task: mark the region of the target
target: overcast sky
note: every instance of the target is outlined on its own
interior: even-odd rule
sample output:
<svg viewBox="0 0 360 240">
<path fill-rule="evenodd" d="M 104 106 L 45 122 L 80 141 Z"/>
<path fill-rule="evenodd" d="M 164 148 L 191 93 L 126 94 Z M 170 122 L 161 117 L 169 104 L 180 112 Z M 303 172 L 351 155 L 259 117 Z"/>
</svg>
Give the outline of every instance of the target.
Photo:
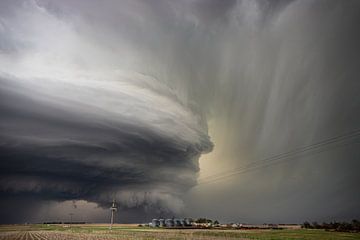
<svg viewBox="0 0 360 240">
<path fill-rule="evenodd" d="M 119 205 L 118 222 L 146 222 L 155 217 L 207 217 L 226 222 L 288 222 L 346 220 L 360 217 L 360 95 L 359 69 L 360 61 L 360 2 L 356 0 L 233 1 L 209 0 L 105 0 L 78 1 L 66 0 L 1 0 L 0 8 L 0 222 L 18 222 L 67 221 L 71 212 L 75 221 L 108 222 L 110 203 L 114 197 Z"/>
</svg>

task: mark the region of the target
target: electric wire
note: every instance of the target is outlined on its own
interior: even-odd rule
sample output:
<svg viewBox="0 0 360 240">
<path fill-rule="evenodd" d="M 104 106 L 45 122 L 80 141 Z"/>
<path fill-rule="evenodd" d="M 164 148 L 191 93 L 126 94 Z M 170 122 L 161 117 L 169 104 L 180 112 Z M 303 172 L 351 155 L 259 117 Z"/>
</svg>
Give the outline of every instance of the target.
<svg viewBox="0 0 360 240">
<path fill-rule="evenodd" d="M 215 182 L 235 175 L 240 174 L 270 166 L 277 163 L 282 162 L 290 158 L 290 159 L 296 157 L 303 155 L 309 152 L 313 154 L 317 152 L 314 151 L 316 150 L 323 149 L 318 152 L 328 151 L 322 148 L 333 145 L 333 144 L 347 140 L 351 138 L 355 138 L 360 135 L 360 129 L 357 129 L 346 134 L 340 135 L 327 139 L 302 147 L 297 148 L 287 152 L 278 154 L 270 157 L 258 160 L 248 164 L 246 164 L 238 168 L 212 175 L 199 179 L 198 185 Z"/>
</svg>

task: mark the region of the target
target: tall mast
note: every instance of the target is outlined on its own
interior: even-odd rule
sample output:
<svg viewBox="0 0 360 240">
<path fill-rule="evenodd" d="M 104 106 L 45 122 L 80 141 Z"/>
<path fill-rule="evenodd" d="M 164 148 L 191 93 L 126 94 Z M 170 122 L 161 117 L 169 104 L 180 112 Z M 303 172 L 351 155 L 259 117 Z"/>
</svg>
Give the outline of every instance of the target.
<svg viewBox="0 0 360 240">
<path fill-rule="evenodd" d="M 112 204 L 112 205 L 110 209 L 111 211 L 111 218 L 110 225 L 109 229 L 111 230 L 112 228 L 112 226 L 114 222 L 115 214 L 117 210 L 117 208 L 116 203 L 114 198 Z"/>
</svg>

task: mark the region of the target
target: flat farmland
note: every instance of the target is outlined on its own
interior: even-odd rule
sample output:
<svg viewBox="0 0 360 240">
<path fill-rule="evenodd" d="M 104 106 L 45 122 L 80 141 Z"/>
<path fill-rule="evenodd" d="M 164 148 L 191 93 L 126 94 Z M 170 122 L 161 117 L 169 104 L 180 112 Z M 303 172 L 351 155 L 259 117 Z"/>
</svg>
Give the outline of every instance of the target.
<svg viewBox="0 0 360 240">
<path fill-rule="evenodd" d="M 270 240 L 288 240 L 292 239 L 297 240 L 310 240 L 314 239 L 325 240 L 345 240 L 360 239 L 360 233 L 350 233 L 328 232 L 321 230 L 309 230 L 305 229 L 297 230 L 228 230 L 206 229 L 169 229 L 138 227 L 135 225 L 125 225 L 119 224 L 115 225 L 112 231 L 109 231 L 108 226 L 103 224 L 95 224 L 73 225 L 47 225 L 38 224 L 34 225 L 0 225 L 0 240 L 59 240 L 63 239 L 68 240 L 96 240 L 105 239 L 112 240 L 121 239 L 136 240 L 175 239 L 192 239 L 196 240 L 205 239 L 213 240 L 218 239 L 241 239 L 245 240 L 249 239 Z"/>
</svg>

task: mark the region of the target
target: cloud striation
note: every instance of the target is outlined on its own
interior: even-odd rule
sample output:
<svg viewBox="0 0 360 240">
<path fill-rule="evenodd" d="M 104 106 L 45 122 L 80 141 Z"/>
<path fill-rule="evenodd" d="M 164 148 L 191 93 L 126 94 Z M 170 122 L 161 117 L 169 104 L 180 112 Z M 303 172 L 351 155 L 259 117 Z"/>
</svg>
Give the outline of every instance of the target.
<svg viewBox="0 0 360 240">
<path fill-rule="evenodd" d="M 122 208 L 146 209 L 151 208 L 162 214 L 178 212 L 182 210 L 181 194 L 196 183 L 199 156 L 203 153 L 211 151 L 212 144 L 207 133 L 207 126 L 202 112 L 195 111 L 193 107 L 181 99 L 169 84 L 147 74 L 131 69 L 121 68 L 124 56 L 117 57 L 119 65 L 116 69 L 97 65 L 111 62 L 107 59 L 95 59 L 107 54 L 108 49 L 104 49 L 83 36 L 70 24 L 49 11 L 36 1 L 26 1 L 14 3 L 3 3 L 10 11 L 1 16 L 0 32 L 1 36 L 0 107 L 0 159 L 0 194 L 4 196 L 41 196 L 41 199 L 62 201 L 69 200 L 84 200 L 97 203 L 107 207 L 112 198 L 116 198 Z"/>
<path fill-rule="evenodd" d="M 12 217 L 14 222 L 24 221 L 24 217 L 7 210 L 14 206 L 24 206 L 23 216 L 39 214 L 37 222 L 47 214 L 47 200 L 56 217 L 73 210 L 72 199 L 82 209 L 92 209 L 94 205 L 107 206 L 115 194 L 122 207 L 120 221 L 144 221 L 160 215 L 179 215 L 185 204 L 183 215 L 196 217 L 205 216 L 227 222 L 285 222 L 349 220 L 358 217 L 360 206 L 358 136 L 328 146 L 320 151 L 301 155 L 273 165 L 204 185 L 196 185 L 197 178 L 234 170 L 254 161 L 286 152 L 359 129 L 360 115 L 359 80 L 360 5 L 358 0 L 152 0 L 63 1 L 47 0 L 1 0 L 0 5 L 0 145 L 1 149 L 0 206 L 0 220 Z M 97 221 L 109 221 L 100 217 L 106 213 L 93 208 L 93 219 Z M 199 159 L 201 153 L 210 152 Z"/>
</svg>

